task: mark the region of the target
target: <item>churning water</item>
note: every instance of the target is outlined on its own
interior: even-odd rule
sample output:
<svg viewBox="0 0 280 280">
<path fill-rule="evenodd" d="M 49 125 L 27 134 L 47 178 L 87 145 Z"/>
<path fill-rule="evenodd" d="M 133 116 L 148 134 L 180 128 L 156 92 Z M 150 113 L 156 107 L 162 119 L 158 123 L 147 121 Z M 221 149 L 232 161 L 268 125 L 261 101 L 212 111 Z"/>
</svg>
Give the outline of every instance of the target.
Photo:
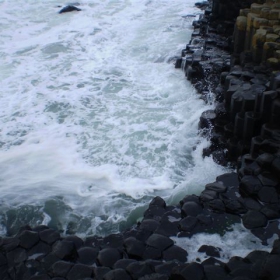
<svg viewBox="0 0 280 280">
<path fill-rule="evenodd" d="M 193 16 L 200 12 L 194 6 L 194 0 L 81 0 L 79 7 L 82 11 L 58 15 L 59 7 L 69 3 L 65 0 L 0 0 L 1 17 L 0 22 L 0 123 L 0 221 L 2 233 L 14 234 L 21 225 L 28 224 L 32 226 L 43 223 L 67 233 L 76 233 L 80 235 L 113 233 L 136 222 L 153 196 L 160 195 L 169 203 L 177 203 L 182 196 L 191 193 L 200 193 L 205 184 L 212 181 L 225 170 L 214 163 L 211 158 L 202 158 L 201 152 L 208 142 L 197 134 L 197 127 L 200 114 L 213 106 L 203 102 L 180 70 L 174 69 L 173 58 L 179 54 L 191 37 Z"/>
</svg>

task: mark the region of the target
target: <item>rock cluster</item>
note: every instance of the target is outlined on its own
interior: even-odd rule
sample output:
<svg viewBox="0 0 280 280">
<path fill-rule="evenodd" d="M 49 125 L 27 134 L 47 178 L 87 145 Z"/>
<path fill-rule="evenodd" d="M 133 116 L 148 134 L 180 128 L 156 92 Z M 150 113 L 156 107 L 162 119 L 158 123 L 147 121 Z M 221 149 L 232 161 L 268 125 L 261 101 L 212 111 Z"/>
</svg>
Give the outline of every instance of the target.
<svg viewBox="0 0 280 280">
<path fill-rule="evenodd" d="M 280 51 L 280 39 L 279 35 L 280 27 L 279 21 L 280 15 L 280 3 L 270 1 L 260 4 L 254 2 L 249 9 L 241 9 L 239 15 L 236 20 L 234 36 L 234 53 L 238 63 L 238 56 L 241 52 L 246 51 L 255 63 L 265 63 L 274 69 L 279 70 L 280 63 L 279 59 Z"/>
<path fill-rule="evenodd" d="M 218 233 L 222 234 L 234 223 L 240 222 L 240 216 L 250 224 L 256 223 L 255 216 L 247 208 L 250 203 L 237 195 L 239 183 L 236 172 L 218 176 L 216 182 L 208 184 L 200 196 L 190 195 L 183 198 L 177 206 L 167 206 L 162 198 L 156 197 L 152 200 L 144 214 L 143 220 L 134 227 L 118 234 L 114 234 L 104 237 L 92 236 L 83 240 L 75 236 L 61 237 L 58 232 L 45 226 L 39 226 L 35 228 L 23 227 L 15 237 L 5 237 L 0 239 L 0 279 L 7 280 L 66 280 L 88 280 L 92 279 L 101 280 L 132 280 L 136 279 L 147 280 L 189 280 L 205 280 L 278 279 L 280 272 L 279 266 L 280 260 L 280 239 L 276 240 L 270 253 L 262 251 L 253 251 L 244 258 L 232 257 L 226 264 L 218 260 L 223 250 L 204 243 L 197 252 L 203 252 L 207 256 L 204 261 L 199 260 L 189 263 L 187 259 L 190 252 L 176 245 L 170 236 L 190 236 L 199 232 Z M 257 224 L 257 226 L 264 226 L 264 224 Z M 270 211 L 264 212 L 264 216 Z"/>
<path fill-rule="evenodd" d="M 231 5 L 226 1 L 212 1 L 212 8 L 207 8 L 199 20 L 194 22 L 195 31 L 190 42 L 182 52 L 182 58 L 177 60 L 176 67 L 181 68 L 189 79 L 203 96 L 214 95 L 216 106 L 214 110 L 208 110 L 201 115 L 199 127 L 204 134 L 210 137 L 211 143 L 210 147 L 204 150 L 204 156 L 212 155 L 215 161 L 226 166 L 230 162 L 237 166 L 238 174 L 241 181 L 240 190 L 242 195 L 273 209 L 279 213 L 279 204 L 280 182 L 278 165 L 280 154 L 280 72 L 278 58 L 280 15 L 280 4 L 275 1 L 267 1 L 263 3 L 251 3 L 251 9 L 240 9 L 240 16 L 235 20 L 233 12 L 227 13 L 226 9 Z M 260 224 L 266 225 L 265 218 L 261 209 L 261 213 L 256 214 L 261 219 Z M 255 228 L 250 223 L 244 222 L 248 228 Z M 271 220 L 280 218 L 275 214 Z M 233 38 L 229 36 L 234 28 Z M 264 35 L 261 42 L 259 33 Z M 259 208 L 250 210 L 259 212 Z M 247 218 L 251 211 L 243 220 Z"/>
<path fill-rule="evenodd" d="M 204 156 L 212 155 L 214 160 L 220 164 L 227 165 L 230 161 L 237 169 L 239 183 L 237 199 L 230 199 L 230 205 L 237 206 L 237 201 L 240 208 L 240 215 L 244 226 L 264 242 L 275 234 L 279 236 L 280 200 L 280 178 L 279 174 L 280 152 L 280 120 L 279 116 L 280 92 L 279 36 L 280 16 L 280 1 L 259 1 L 255 3 L 243 1 L 234 2 L 217 0 L 213 0 L 198 21 L 192 23 L 195 29 L 191 41 L 182 52 L 182 57 L 177 60 L 175 67 L 183 70 L 186 76 L 194 85 L 205 100 L 209 102 L 209 94 L 214 95 L 215 109 L 206 111 L 201 115 L 199 127 L 203 134 L 210 138 L 211 142 L 210 147 L 204 150 Z M 208 207 L 215 202 L 214 211 L 229 211 L 220 193 L 219 201 L 211 197 L 211 203 Z M 275 279 L 274 276 L 266 276 L 262 275 L 252 279 Z M 234 3 L 241 10 L 237 13 L 235 8 L 229 9 Z M 207 185 L 200 197 L 203 202 L 203 196 L 207 191 Z"/>
<path fill-rule="evenodd" d="M 211 153 L 218 163 L 225 164 L 229 161 L 236 161 L 238 157 L 249 152 L 254 155 L 262 152 L 277 153 L 279 149 L 279 138 L 280 74 L 278 61 L 280 41 L 279 37 L 280 15 L 279 3 L 252 4 L 250 9 L 241 9 L 242 16 L 238 17 L 235 23 L 228 15 L 226 20 L 220 14 L 227 15 L 220 1 L 213 1 L 211 10 L 206 9 L 205 14 L 193 24 L 195 28 L 191 41 L 182 52 L 182 57 L 176 61 L 176 68 L 182 68 L 188 78 L 195 86 L 207 102 L 210 94 L 214 94 L 217 104 L 215 110 L 204 112 L 201 117 L 200 124 L 201 129 L 211 131 L 212 135 L 212 145 L 204 155 Z M 234 37 L 230 36 L 235 28 Z M 263 16 L 269 18 L 264 20 Z M 263 34 L 261 38 L 259 34 Z"/>
</svg>

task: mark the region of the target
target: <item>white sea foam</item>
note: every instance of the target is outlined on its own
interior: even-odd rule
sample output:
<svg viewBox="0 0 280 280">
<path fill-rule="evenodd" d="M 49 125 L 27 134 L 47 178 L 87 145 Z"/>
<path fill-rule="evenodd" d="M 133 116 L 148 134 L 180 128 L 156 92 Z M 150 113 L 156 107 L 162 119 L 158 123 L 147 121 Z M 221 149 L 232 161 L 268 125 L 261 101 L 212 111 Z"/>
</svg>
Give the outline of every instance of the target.
<svg viewBox="0 0 280 280">
<path fill-rule="evenodd" d="M 197 135 L 197 124 L 201 112 L 212 107 L 202 101 L 180 71 L 174 69 L 174 65 L 167 62 L 178 54 L 188 41 L 192 30 L 191 21 L 185 15 L 199 12 L 193 7 L 195 1 L 139 0 L 99 1 L 83 0 L 79 6 L 83 11 L 58 15 L 57 1 L 12 1 L 0 1 L 1 6 L 0 67 L 0 117 L 1 123 L 0 178 L 2 223 L 9 223 L 9 209 L 14 209 L 18 215 L 24 205 L 38 207 L 34 213 L 39 213 L 36 221 L 48 223 L 64 230 L 70 227 L 68 222 L 72 221 L 72 231 L 87 234 L 96 233 L 106 233 L 118 230 L 120 224 L 128 218 L 133 223 L 154 194 L 162 195 L 168 202 L 176 203 L 183 194 L 200 192 L 205 184 L 225 171 L 210 158 L 202 159 L 202 149 L 208 142 Z M 22 221 L 35 223 L 29 210 Z M 60 4 L 65 5 L 68 1 L 62 0 Z"/>
<path fill-rule="evenodd" d="M 185 249 L 189 253 L 188 260 L 190 262 L 204 261 L 206 259 L 210 257 L 205 254 L 197 251 L 203 245 L 210 245 L 220 249 L 220 257 L 216 258 L 224 262 L 228 262 L 230 258 L 235 256 L 239 256 L 243 258 L 247 256 L 251 251 L 256 250 L 260 250 L 270 252 L 272 243 L 277 237 L 272 237 L 268 242 L 268 246 L 262 245 L 260 240 L 249 231 L 240 224 L 233 225 L 232 231 L 226 233 L 225 235 L 221 236 L 218 234 L 204 234 L 202 233 L 196 234 L 190 238 L 171 238 L 174 240 L 175 244 Z"/>
</svg>

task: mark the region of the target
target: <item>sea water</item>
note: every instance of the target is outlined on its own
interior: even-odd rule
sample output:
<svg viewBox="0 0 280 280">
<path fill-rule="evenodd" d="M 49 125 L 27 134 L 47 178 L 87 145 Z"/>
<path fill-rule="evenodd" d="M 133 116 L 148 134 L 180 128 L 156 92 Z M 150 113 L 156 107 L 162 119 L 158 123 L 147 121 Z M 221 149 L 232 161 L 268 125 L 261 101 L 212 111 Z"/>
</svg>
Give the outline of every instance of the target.
<svg viewBox="0 0 280 280">
<path fill-rule="evenodd" d="M 211 157 L 202 158 L 202 150 L 210 143 L 198 134 L 198 122 L 202 111 L 213 108 L 211 101 L 206 104 L 200 97 L 181 71 L 174 68 L 174 61 L 191 37 L 192 29 L 191 22 L 201 12 L 194 7 L 195 0 L 81 0 L 79 4 L 80 12 L 58 14 L 60 8 L 70 3 L 65 0 L 0 0 L 0 82 L 0 228 L 2 234 L 15 234 L 21 225 L 45 224 L 66 234 L 76 234 L 83 236 L 94 234 L 104 235 L 122 230 L 134 224 L 142 215 L 153 196 L 160 195 L 170 204 L 174 204 L 187 194 L 199 194 L 205 185 L 227 170 L 214 163 Z"/>
</svg>

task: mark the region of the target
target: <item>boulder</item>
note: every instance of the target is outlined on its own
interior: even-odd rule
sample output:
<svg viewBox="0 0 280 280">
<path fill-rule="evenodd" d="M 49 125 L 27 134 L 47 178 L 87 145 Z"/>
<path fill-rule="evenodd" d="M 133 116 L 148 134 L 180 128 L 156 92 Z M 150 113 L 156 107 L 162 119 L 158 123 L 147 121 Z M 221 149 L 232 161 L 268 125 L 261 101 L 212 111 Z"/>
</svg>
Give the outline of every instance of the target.
<svg viewBox="0 0 280 280">
<path fill-rule="evenodd" d="M 51 251 L 51 247 L 47 244 L 41 241 L 39 242 L 29 250 L 28 249 L 27 255 L 28 253 L 28 259 L 41 259 L 45 256 L 49 254 Z"/>
<path fill-rule="evenodd" d="M 275 279 L 278 277 L 280 277 L 280 265 L 279 267 L 280 261 L 280 256 L 278 255 L 271 255 L 267 257 L 260 271 L 259 275 L 260 279 L 274 280 Z"/>
<path fill-rule="evenodd" d="M 77 256 L 77 261 L 82 264 L 87 265 L 92 265 L 96 263 L 96 261 L 99 251 L 97 248 L 87 247 L 81 247 L 77 252 L 78 258 Z"/>
<path fill-rule="evenodd" d="M 73 243 L 76 250 L 77 250 L 84 245 L 84 243 L 82 239 L 77 236 L 68 236 L 63 239 L 66 241 L 74 242 Z"/>
<path fill-rule="evenodd" d="M 124 238 L 122 234 L 111 234 L 105 237 L 104 236 L 102 247 L 106 248 L 107 247 L 113 248 L 117 248 L 121 249 L 123 244 L 123 240 Z"/>
<path fill-rule="evenodd" d="M 145 262 L 133 262 L 127 266 L 126 270 L 133 280 L 139 279 L 141 277 L 154 273 L 150 265 L 149 265 Z"/>
<path fill-rule="evenodd" d="M 171 275 L 170 279 L 173 280 L 179 280 L 177 279 L 184 280 L 203 280 L 205 275 L 204 273 L 204 269 L 202 265 L 197 263 L 192 263 L 181 266 L 180 266 L 174 269 L 172 274 Z"/>
<path fill-rule="evenodd" d="M 199 204 L 195 202 L 191 201 L 187 202 L 185 202 L 182 207 L 182 217 L 192 216 L 195 217 L 202 212 L 202 206 Z"/>
<path fill-rule="evenodd" d="M 158 260 L 162 258 L 162 251 L 160 249 L 148 246 L 147 245 L 143 253 L 143 259 L 146 260 Z"/>
<path fill-rule="evenodd" d="M 57 241 L 53 246 L 53 253 L 58 257 L 61 259 L 66 260 L 70 260 L 76 257 L 76 251 L 74 245 L 75 244 L 71 241 L 67 241 L 63 240 L 61 241 Z"/>
<path fill-rule="evenodd" d="M 139 278 L 138 280 L 168 280 L 168 276 L 166 275 L 156 273 L 152 273 L 154 274 L 147 275 Z"/>
<path fill-rule="evenodd" d="M 52 244 L 60 239 L 60 234 L 56 231 L 52 229 L 46 229 L 41 231 L 40 230 L 39 235 L 40 239 L 44 242 L 51 245 Z"/>
<path fill-rule="evenodd" d="M 242 218 L 243 224 L 247 229 L 252 229 L 260 227 L 265 227 L 267 224 L 267 219 L 265 216 L 265 215 L 258 211 L 254 210 L 250 210 L 245 214 L 244 214 Z"/>
<path fill-rule="evenodd" d="M 187 251 L 182 248 L 175 245 L 174 245 L 163 251 L 163 260 L 167 261 L 171 261 L 175 260 L 185 263 L 183 262 L 187 262 L 187 258 L 188 254 Z"/>
<path fill-rule="evenodd" d="M 20 246 L 26 249 L 28 249 L 35 245 L 39 240 L 39 234 L 36 232 L 30 231 L 28 230 L 24 230 L 19 236 L 20 242 Z"/>
<path fill-rule="evenodd" d="M 150 206 L 156 206 L 164 208 L 166 207 L 166 203 L 161 197 L 157 196 L 153 198 L 149 205 Z"/>
<path fill-rule="evenodd" d="M 165 236 L 158 234 L 153 234 L 147 239 L 146 243 L 148 246 L 156 248 L 162 251 L 166 249 L 174 244 L 174 241 L 171 239 Z"/>
<path fill-rule="evenodd" d="M 157 229 L 160 223 L 158 223 L 160 222 L 153 219 L 145 219 L 143 220 L 142 221 L 140 225 L 140 229 L 141 229 L 153 232 Z"/>
<path fill-rule="evenodd" d="M 138 240 L 134 237 L 130 237 L 126 239 L 125 238 L 124 245 L 125 251 L 127 252 L 128 256 L 132 258 L 141 259 L 145 250 L 145 244 L 142 242 Z"/>
<path fill-rule="evenodd" d="M 118 249 L 112 248 L 106 248 L 102 250 L 98 253 L 97 260 L 100 266 L 104 266 L 112 268 L 115 263 L 122 258 L 122 256 Z"/>
<path fill-rule="evenodd" d="M 261 181 L 255 176 L 245 175 L 241 180 L 239 188 L 241 193 L 249 196 L 253 195 L 257 195 L 263 186 L 261 183 Z"/>
<path fill-rule="evenodd" d="M 274 241 L 273 246 L 271 253 L 271 254 L 275 254 L 280 255 L 280 239 L 278 239 Z"/>
<path fill-rule="evenodd" d="M 95 267 L 94 269 L 93 267 L 94 276 L 95 278 L 93 279 L 98 280 L 103 280 L 103 276 L 107 274 L 110 270 L 110 268 L 106 267 Z"/>
<path fill-rule="evenodd" d="M 82 264 L 75 264 L 70 270 L 68 274 L 67 275 L 67 279 L 69 280 L 73 280 L 82 279 L 91 278 L 93 275 L 93 268 L 90 267 Z"/>
<path fill-rule="evenodd" d="M 198 250 L 198 252 L 204 252 L 207 256 L 218 257 L 218 258 L 220 257 L 220 253 L 221 249 L 210 245 L 202 245 Z"/>
<path fill-rule="evenodd" d="M 68 12 L 76 11 L 80 11 L 82 10 L 72 5 L 69 5 L 64 7 L 59 11 L 59 15 L 60 14 Z"/>
<path fill-rule="evenodd" d="M 72 264 L 68 262 L 62 261 L 58 261 L 52 265 L 52 272 L 54 276 L 59 277 L 66 277 L 71 268 L 72 268 L 73 264 Z"/>
<path fill-rule="evenodd" d="M 21 248 L 17 248 L 7 253 L 7 258 L 9 265 L 13 266 L 22 262 L 26 260 L 27 258 L 27 254 L 25 249 Z"/>
<path fill-rule="evenodd" d="M 193 230 L 196 225 L 198 221 L 199 220 L 195 217 L 189 216 L 181 220 L 179 224 L 179 228 L 181 231 L 190 232 Z"/>
<path fill-rule="evenodd" d="M 205 265 L 204 268 L 204 270 L 206 277 L 207 280 L 223 280 L 227 278 L 227 274 L 224 268 L 220 266 L 214 265 Z"/>
<path fill-rule="evenodd" d="M 103 276 L 103 280 L 131 280 L 131 278 L 127 272 L 123 269 L 122 269 L 118 268 L 120 269 L 115 269 L 108 272 Z"/>
<path fill-rule="evenodd" d="M 126 269 L 127 266 L 131 263 L 136 262 L 136 260 L 134 259 L 122 259 L 118 260 L 113 266 L 113 269 Z"/>
</svg>

